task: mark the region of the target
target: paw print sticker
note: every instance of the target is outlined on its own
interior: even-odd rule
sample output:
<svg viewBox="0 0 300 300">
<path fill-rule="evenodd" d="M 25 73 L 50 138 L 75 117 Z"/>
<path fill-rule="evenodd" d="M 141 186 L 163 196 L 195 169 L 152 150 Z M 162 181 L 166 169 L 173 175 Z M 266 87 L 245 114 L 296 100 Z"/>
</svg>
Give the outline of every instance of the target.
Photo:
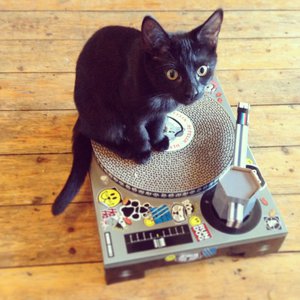
<svg viewBox="0 0 300 300">
<path fill-rule="evenodd" d="M 126 218 L 130 219 L 134 221 L 138 221 L 142 219 L 140 218 L 146 218 L 148 215 L 151 207 L 152 206 L 148 203 L 141 204 L 139 200 L 133 199 L 135 200 L 128 200 L 126 204 L 121 206 L 120 211 L 122 215 Z"/>
</svg>

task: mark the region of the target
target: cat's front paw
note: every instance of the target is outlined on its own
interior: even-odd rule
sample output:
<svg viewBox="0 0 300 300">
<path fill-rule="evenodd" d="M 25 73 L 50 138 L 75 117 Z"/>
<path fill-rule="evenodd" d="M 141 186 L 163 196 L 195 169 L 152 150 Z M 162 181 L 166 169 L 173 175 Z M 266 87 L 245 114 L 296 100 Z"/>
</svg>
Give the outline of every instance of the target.
<svg viewBox="0 0 300 300">
<path fill-rule="evenodd" d="M 164 151 L 168 149 L 169 147 L 170 141 L 169 143 L 169 138 L 167 136 L 163 136 L 165 137 L 160 141 L 159 142 L 152 145 L 153 149 L 157 151 Z"/>
<path fill-rule="evenodd" d="M 151 155 L 151 151 L 149 150 L 145 151 L 144 151 L 136 154 L 134 158 L 135 161 L 139 164 L 144 164 L 149 161 Z"/>
</svg>

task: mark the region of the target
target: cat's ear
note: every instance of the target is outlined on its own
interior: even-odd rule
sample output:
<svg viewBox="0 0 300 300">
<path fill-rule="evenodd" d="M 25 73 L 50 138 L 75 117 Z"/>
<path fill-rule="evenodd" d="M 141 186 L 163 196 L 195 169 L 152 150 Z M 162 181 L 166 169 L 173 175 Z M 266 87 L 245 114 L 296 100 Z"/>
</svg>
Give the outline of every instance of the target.
<svg viewBox="0 0 300 300">
<path fill-rule="evenodd" d="M 215 49 L 217 45 L 218 37 L 221 27 L 223 19 L 223 11 L 222 9 L 218 9 L 200 26 L 195 29 L 191 32 L 192 38 L 197 42 L 201 44 L 205 44 L 210 46 L 211 48 Z"/>
<path fill-rule="evenodd" d="M 162 27 L 156 20 L 149 16 L 147 16 L 143 19 L 142 26 L 142 41 L 145 52 L 146 51 L 151 53 L 156 52 L 164 52 L 168 50 L 170 42 L 170 39 L 168 35 Z"/>
</svg>

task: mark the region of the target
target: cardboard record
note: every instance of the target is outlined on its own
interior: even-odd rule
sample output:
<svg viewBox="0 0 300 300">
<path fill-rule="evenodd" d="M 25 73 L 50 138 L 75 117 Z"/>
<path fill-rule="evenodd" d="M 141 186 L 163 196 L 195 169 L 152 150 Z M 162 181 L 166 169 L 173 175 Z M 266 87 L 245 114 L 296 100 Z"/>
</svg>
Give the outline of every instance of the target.
<svg viewBox="0 0 300 300">
<path fill-rule="evenodd" d="M 123 159 L 105 147 L 93 141 L 92 142 L 93 149 L 99 165 L 114 181 L 129 190 L 147 196 L 159 198 L 172 198 L 181 197 L 194 194 L 212 187 L 217 182 L 218 178 L 231 163 L 233 155 L 235 134 L 234 125 L 228 114 L 222 106 L 208 95 L 204 95 L 203 99 L 189 106 L 180 106 L 177 111 L 170 114 L 168 120 L 166 127 L 166 133 L 170 138 L 173 151 L 157 152 L 153 152 L 150 161 L 143 165 L 140 165 L 131 160 L 127 160 Z M 176 145 L 181 143 L 180 147 L 176 151 Z"/>
</svg>

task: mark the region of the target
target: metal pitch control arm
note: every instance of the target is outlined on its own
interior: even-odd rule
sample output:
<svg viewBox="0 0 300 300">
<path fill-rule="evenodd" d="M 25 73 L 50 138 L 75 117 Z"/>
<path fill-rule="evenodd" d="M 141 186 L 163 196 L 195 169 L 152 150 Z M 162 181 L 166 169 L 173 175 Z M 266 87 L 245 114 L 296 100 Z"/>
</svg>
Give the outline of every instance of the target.
<svg viewBox="0 0 300 300">
<path fill-rule="evenodd" d="M 237 112 L 236 130 L 235 139 L 235 146 L 234 151 L 233 164 L 234 166 L 245 167 L 246 165 L 247 150 L 248 142 L 248 135 L 249 115 L 250 105 L 246 103 L 240 102 L 238 103 Z"/>
<path fill-rule="evenodd" d="M 247 151 L 248 141 L 248 135 L 249 115 L 250 105 L 246 103 L 240 102 L 239 101 L 237 109 L 237 118 L 236 127 L 235 142 L 233 162 L 233 166 L 245 168 L 246 166 Z M 227 225 L 228 227 L 232 227 L 239 228 L 243 221 L 244 215 L 244 203 L 235 202 L 231 201 L 233 202 L 228 203 L 229 207 L 228 206 Z"/>
</svg>

